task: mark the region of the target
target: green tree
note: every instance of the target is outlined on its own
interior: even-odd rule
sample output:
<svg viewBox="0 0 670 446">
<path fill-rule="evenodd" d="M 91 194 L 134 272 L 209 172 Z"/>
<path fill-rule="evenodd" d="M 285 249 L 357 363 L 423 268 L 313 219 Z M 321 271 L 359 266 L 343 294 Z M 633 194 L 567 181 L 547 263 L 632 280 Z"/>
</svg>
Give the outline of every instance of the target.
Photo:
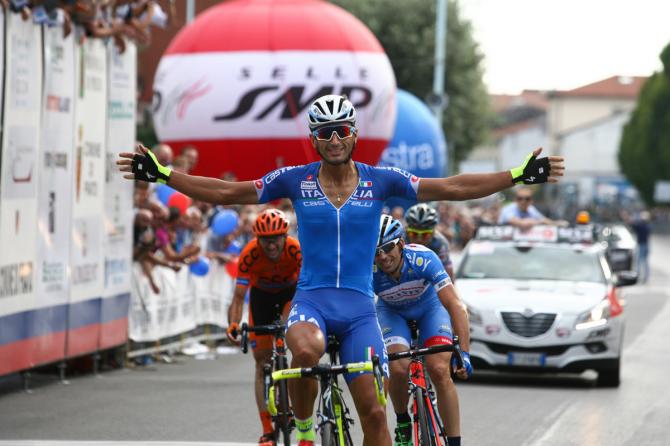
<svg viewBox="0 0 670 446">
<path fill-rule="evenodd" d="M 660 56 L 664 67 L 663 71 L 654 73 L 647 81 L 641 90 L 637 105 L 623 131 L 619 151 L 619 162 L 622 171 L 631 183 L 636 186 L 645 202 L 652 206 L 655 183 L 659 180 L 670 180 L 670 44 L 665 47 Z"/>
<path fill-rule="evenodd" d="M 426 98 L 432 90 L 434 63 L 436 4 L 435 0 L 331 0 L 357 17 L 370 28 L 384 48 L 392 64 L 399 88 L 406 90 L 421 98 Z M 455 161 L 463 160 L 473 148 L 485 141 L 491 118 L 487 91 L 483 81 L 483 71 L 481 65 L 483 58 L 473 38 L 471 24 L 461 18 L 457 1 L 449 0 L 446 45 L 446 81 L 445 90 L 449 100 L 443 119 L 443 127 L 449 145 L 455 152 Z"/>
</svg>

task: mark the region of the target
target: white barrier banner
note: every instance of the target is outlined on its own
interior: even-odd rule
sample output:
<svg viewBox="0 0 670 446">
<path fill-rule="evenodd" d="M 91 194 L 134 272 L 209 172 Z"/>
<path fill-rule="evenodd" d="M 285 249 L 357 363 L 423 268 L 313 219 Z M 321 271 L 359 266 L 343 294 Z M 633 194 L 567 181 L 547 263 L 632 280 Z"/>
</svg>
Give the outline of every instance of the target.
<svg viewBox="0 0 670 446">
<path fill-rule="evenodd" d="M 153 293 L 146 277 L 141 270 L 139 263 L 134 263 L 132 281 L 131 306 L 129 321 L 129 338 L 136 342 L 151 342 L 190 331 L 198 325 L 210 324 L 222 327 L 227 326 L 227 309 L 232 299 L 234 279 L 230 277 L 223 265 L 211 264 L 209 273 L 205 276 L 199 277 L 190 274 L 187 268 L 183 268 L 177 273 L 170 269 L 162 267 L 155 267 L 152 272 L 154 279 L 161 290 L 160 294 Z"/>
<path fill-rule="evenodd" d="M 107 109 L 107 61 L 106 48 L 101 39 L 87 39 L 76 47 L 75 66 L 77 77 L 77 91 L 75 105 L 75 145 L 73 185 L 72 228 L 70 260 L 71 272 L 71 288 L 68 321 L 68 337 L 66 355 L 73 356 L 88 353 L 99 348 L 104 267 L 103 243 L 105 233 L 103 225 L 104 205 L 104 178 L 105 172 Z"/>
<path fill-rule="evenodd" d="M 10 14 L 7 19 L 5 98 L 2 142 L 0 206 L 0 280 L 0 316 L 34 308 L 34 267 L 36 247 L 37 179 L 38 164 L 37 157 L 39 144 L 42 89 L 42 63 L 41 28 L 30 21 L 22 21 L 20 14 Z"/>
<path fill-rule="evenodd" d="M 5 62 L 5 56 L 4 52 L 5 48 L 5 18 L 4 9 L 0 7 L 0 86 L 4 86 Z M 4 88 L 0 88 L 0 123 L 4 122 L 3 121 L 3 110 L 4 106 L 2 105 L 4 101 Z M 0 125 L 0 133 L 2 129 Z"/>
<path fill-rule="evenodd" d="M 72 302 L 101 297 L 103 285 L 103 261 L 102 248 L 103 236 L 104 192 L 107 92 L 106 69 L 106 48 L 100 39 L 87 39 L 79 47 L 76 55 L 79 77 L 77 81 L 76 120 L 76 144 L 74 164 L 74 189 L 72 247 Z"/>
<path fill-rule="evenodd" d="M 36 274 L 36 293 L 39 298 L 39 305 L 44 307 L 68 303 L 69 294 L 69 279 L 68 274 L 72 209 L 74 137 L 75 70 L 74 55 L 75 51 L 74 32 L 63 40 L 61 27 L 45 27 L 44 32 L 44 51 L 45 75 L 44 79 L 42 137 L 39 159 L 40 167 L 40 176 L 38 196 L 38 238 Z"/>
<path fill-rule="evenodd" d="M 115 163 L 119 152 L 132 151 L 135 143 L 136 74 L 136 46 L 131 42 L 126 42 L 126 52 L 120 54 L 116 46 L 111 43 L 108 48 L 109 84 L 108 130 L 105 169 L 105 201 L 104 226 L 106 231 L 105 244 L 105 296 L 113 296 L 120 293 L 130 291 L 130 274 L 132 258 L 133 204 L 133 182 L 123 179 Z"/>
<path fill-rule="evenodd" d="M 221 326 L 227 326 L 227 309 L 230 304 L 235 285 L 235 281 L 227 272 L 225 265 L 221 264 L 217 261 L 211 261 L 209 273 L 203 277 L 193 276 L 193 280 L 196 291 L 196 313 L 195 317 L 198 325 L 207 324 L 211 324 Z"/>
</svg>

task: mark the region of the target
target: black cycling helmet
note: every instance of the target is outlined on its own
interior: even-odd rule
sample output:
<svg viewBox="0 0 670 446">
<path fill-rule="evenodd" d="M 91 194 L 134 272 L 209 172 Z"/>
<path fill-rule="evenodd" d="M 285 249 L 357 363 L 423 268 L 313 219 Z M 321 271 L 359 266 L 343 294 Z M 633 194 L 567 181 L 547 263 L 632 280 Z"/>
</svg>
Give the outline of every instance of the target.
<svg viewBox="0 0 670 446">
<path fill-rule="evenodd" d="M 406 211 L 405 218 L 408 227 L 418 229 L 432 229 L 438 224 L 438 216 L 436 210 L 424 202 L 411 207 Z"/>
</svg>

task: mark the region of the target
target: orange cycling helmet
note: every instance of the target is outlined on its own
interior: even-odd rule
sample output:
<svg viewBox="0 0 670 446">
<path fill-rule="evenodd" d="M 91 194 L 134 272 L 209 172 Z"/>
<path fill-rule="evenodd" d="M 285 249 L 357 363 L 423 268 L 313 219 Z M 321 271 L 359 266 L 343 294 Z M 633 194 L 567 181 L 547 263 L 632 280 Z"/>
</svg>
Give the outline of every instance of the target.
<svg viewBox="0 0 670 446">
<path fill-rule="evenodd" d="M 259 214 L 253 226 L 253 231 L 256 237 L 260 237 L 280 235 L 287 234 L 289 227 L 289 223 L 285 215 L 282 211 L 275 209 L 267 209 Z"/>
</svg>

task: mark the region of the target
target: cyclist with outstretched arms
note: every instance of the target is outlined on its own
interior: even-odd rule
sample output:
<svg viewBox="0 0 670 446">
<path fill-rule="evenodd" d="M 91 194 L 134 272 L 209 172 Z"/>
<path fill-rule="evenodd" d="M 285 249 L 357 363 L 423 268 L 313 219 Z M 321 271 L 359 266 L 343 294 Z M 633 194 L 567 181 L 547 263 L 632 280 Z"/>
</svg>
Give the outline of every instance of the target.
<svg viewBox="0 0 670 446">
<path fill-rule="evenodd" d="M 287 197 L 292 200 L 296 215 L 303 260 L 297 289 L 288 318 L 287 346 L 292 351 L 292 367 L 309 367 L 317 364 L 325 349 L 327 334 L 336 334 L 340 343 L 340 358 L 343 363 L 366 360 L 372 352 L 379 355 L 388 369 L 383 341 L 376 316 L 372 286 L 372 269 L 382 207 L 385 200 L 393 196 L 420 201 L 476 199 L 506 189 L 521 181 L 554 182 L 563 174 L 563 159 L 559 157 L 537 159 L 541 148 L 530 154 L 521 166 L 511 171 L 486 174 L 468 174 L 445 178 L 418 178 L 399 169 L 375 167 L 351 160 L 357 140 L 356 112 L 351 102 L 343 96 L 327 95 L 315 100 L 308 108 L 309 138 L 322 161 L 278 169 L 255 181 L 232 182 L 174 172 L 158 163 L 148 149 L 138 144 L 137 153 L 121 153 L 118 162 L 127 179 L 165 182 L 177 190 L 198 200 L 221 204 L 256 204 Z M 373 374 L 365 374 L 346 377 L 363 428 L 365 445 L 392 445 L 384 409 L 377 401 Z M 300 446 L 312 446 L 314 435 L 311 418 L 318 389 L 315 380 L 304 379 L 291 382 L 290 392 Z"/>
<path fill-rule="evenodd" d="M 437 255 L 425 246 L 416 244 L 405 244 L 402 224 L 388 215 L 381 215 L 378 245 L 376 250 L 373 280 L 374 290 L 378 297 L 377 313 L 388 353 L 409 351 L 411 337 L 408 322 L 416 321 L 419 331 L 419 347 L 428 347 L 443 345 L 451 345 L 454 332 L 459 338 L 464 366 L 456 370 L 457 377 L 465 379 L 472 374 L 469 356 L 469 327 L 464 307 L 458 296 L 450 278 Z M 436 390 L 438 409 L 441 418 L 445 423 L 449 446 L 460 446 L 460 417 L 457 391 L 450 374 L 451 353 L 445 352 L 425 357 L 427 369 Z M 409 366 L 409 359 L 392 361 L 390 369 L 390 393 L 397 419 L 394 446 L 412 446 L 412 425 L 407 406 L 409 400 L 407 379 Z"/>
<path fill-rule="evenodd" d="M 289 223 L 282 211 L 275 209 L 267 209 L 259 214 L 252 228 L 255 236 L 243 249 L 238 260 L 238 273 L 233 298 L 228 310 L 228 323 L 227 336 L 234 343 L 239 343 L 239 326 L 242 316 L 245 295 L 249 287 L 249 325 L 268 325 L 285 318 L 288 313 L 289 305 L 294 295 L 301 265 L 302 256 L 298 240 L 287 235 L 289 228 Z M 272 335 L 257 335 L 252 332 L 250 338 L 255 364 L 255 378 L 254 393 L 263 431 L 258 443 L 261 446 L 274 446 L 275 442 L 272 418 L 265 405 L 263 377 L 263 367 L 271 360 L 273 339 Z"/>
</svg>

